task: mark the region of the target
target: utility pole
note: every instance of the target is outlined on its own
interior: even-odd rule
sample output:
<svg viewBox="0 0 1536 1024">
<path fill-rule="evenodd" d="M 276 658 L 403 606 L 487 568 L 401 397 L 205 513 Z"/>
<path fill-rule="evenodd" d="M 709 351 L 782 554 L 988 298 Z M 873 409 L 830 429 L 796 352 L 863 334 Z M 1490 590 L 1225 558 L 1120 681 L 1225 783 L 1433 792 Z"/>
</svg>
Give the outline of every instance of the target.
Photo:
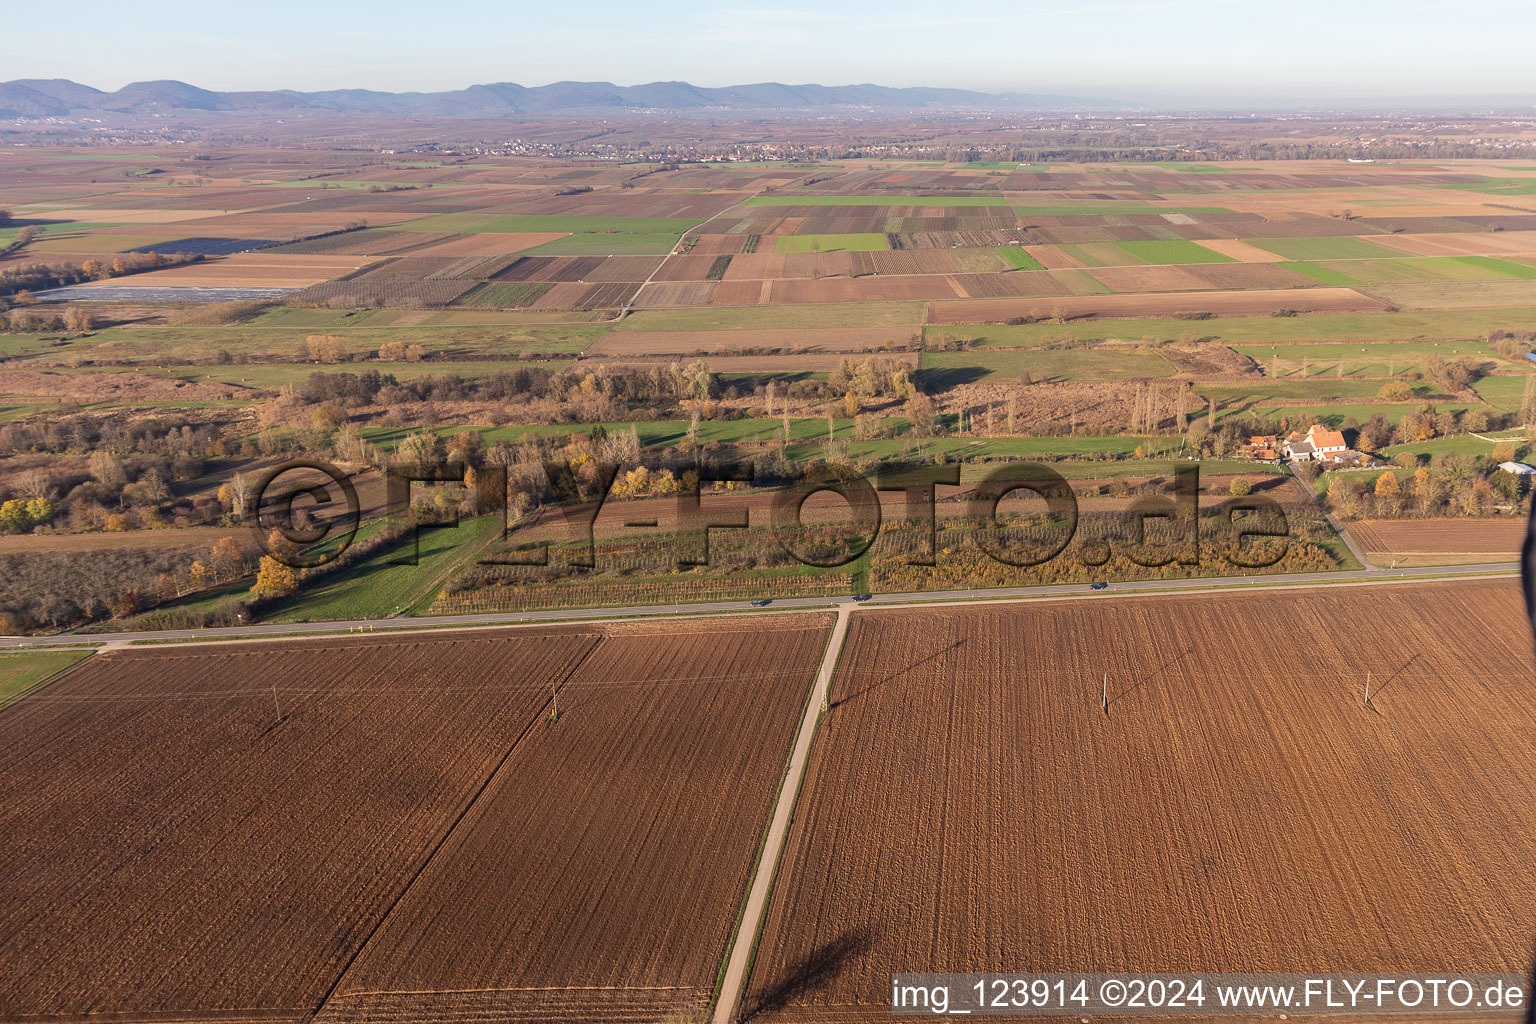
<svg viewBox="0 0 1536 1024">
<path fill-rule="evenodd" d="M 282 719 L 280 704 L 278 698 L 277 686 L 274 683 L 273 690 L 274 705 L 276 711 L 277 721 L 280 723 Z"/>
<path fill-rule="evenodd" d="M 550 719 L 553 722 L 558 721 L 559 716 L 558 703 L 558 692 L 557 685 L 553 680 L 551 684 L 552 690 L 552 701 Z"/>
<path fill-rule="evenodd" d="M 1103 680 L 1101 695 L 1101 708 L 1106 716 L 1108 712 L 1107 671 L 1105 669 Z"/>
<path fill-rule="evenodd" d="M 1371 673 L 1368 669 L 1367 679 L 1365 683 L 1365 698 L 1364 703 L 1366 707 L 1370 707 L 1370 691 Z"/>
</svg>

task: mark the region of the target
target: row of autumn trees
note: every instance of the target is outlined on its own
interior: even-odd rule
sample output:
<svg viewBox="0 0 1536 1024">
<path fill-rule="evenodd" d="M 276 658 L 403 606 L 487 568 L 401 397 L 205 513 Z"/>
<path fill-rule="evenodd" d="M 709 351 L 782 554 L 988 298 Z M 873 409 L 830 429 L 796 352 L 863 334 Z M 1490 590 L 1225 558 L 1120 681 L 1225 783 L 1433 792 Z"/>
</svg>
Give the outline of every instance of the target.
<svg viewBox="0 0 1536 1024">
<path fill-rule="evenodd" d="M 52 264 L 36 263 L 19 265 L 0 269 L 0 297 L 19 305 L 33 301 L 33 292 L 96 280 L 105 280 L 160 268 L 201 261 L 204 257 L 200 254 L 123 253 L 108 259 L 88 259 L 80 267 L 70 263 Z"/>
<path fill-rule="evenodd" d="M 1343 519 L 1480 515 L 1499 509 L 1524 510 L 1531 499 L 1522 478 L 1499 468 L 1500 463 L 1514 461 L 1516 448 L 1509 444 L 1499 444 L 1489 458 L 1454 453 L 1438 455 L 1424 465 L 1416 455 L 1405 453 L 1394 460 L 1396 469 L 1336 472 L 1330 476 L 1325 498 L 1330 510 Z"/>
</svg>

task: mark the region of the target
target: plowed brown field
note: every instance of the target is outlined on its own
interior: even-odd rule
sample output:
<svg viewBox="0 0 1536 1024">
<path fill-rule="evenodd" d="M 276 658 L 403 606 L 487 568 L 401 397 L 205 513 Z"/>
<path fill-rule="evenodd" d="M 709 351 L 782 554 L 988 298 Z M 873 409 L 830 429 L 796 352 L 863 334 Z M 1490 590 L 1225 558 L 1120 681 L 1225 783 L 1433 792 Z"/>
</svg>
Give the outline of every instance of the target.
<svg viewBox="0 0 1536 1024">
<path fill-rule="evenodd" d="M 657 1020 L 708 1001 L 737 917 L 799 718 L 829 633 L 830 615 L 698 625 L 616 627 L 562 687 L 558 722 L 542 721 L 522 741 L 467 817 L 341 981 L 320 1022 L 497 1020 L 562 1021 Z"/>
<path fill-rule="evenodd" d="M 1346 526 L 1350 535 L 1366 552 L 1394 557 L 1399 565 L 1420 564 L 1449 564 L 1453 562 L 1514 561 L 1519 558 L 1528 525 L 1522 517 L 1486 518 L 1360 521 Z"/>
<path fill-rule="evenodd" d="M 1535 910 L 1536 808 L 1528 782 L 1536 754 L 1529 639 L 1517 584 L 1503 580 L 1245 594 L 1133 598 L 945 610 L 861 612 L 855 616 L 804 782 L 744 1008 L 756 1020 L 836 1021 L 888 1019 L 890 975 L 902 971 L 1525 971 Z M 1361 702 L 1366 669 L 1374 670 L 1372 706 Z M 1104 672 L 1109 672 L 1109 712 L 1099 709 Z"/>
<path fill-rule="evenodd" d="M 599 641 L 595 631 L 547 631 L 434 640 L 330 641 L 98 655 L 72 675 L 5 709 L 0 731 L 0 875 L 0 1018 L 80 1019 L 87 1014 L 186 1014 L 205 1019 L 258 1011 L 296 1020 L 313 1010 L 453 821 L 549 699 L 550 682 L 562 680 Z"/>
</svg>

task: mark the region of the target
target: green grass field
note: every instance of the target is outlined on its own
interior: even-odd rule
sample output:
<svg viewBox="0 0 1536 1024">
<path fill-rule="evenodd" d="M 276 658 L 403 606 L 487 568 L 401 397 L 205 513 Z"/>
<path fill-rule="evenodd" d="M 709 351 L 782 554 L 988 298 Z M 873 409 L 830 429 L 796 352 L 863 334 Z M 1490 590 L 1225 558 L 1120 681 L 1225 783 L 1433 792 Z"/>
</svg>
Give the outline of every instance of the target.
<svg viewBox="0 0 1536 1024">
<path fill-rule="evenodd" d="M 1233 416 L 1256 415 L 1287 419 L 1293 428 L 1302 429 L 1313 423 L 1320 423 L 1335 428 L 1345 426 L 1348 422 L 1363 423 L 1378 413 L 1386 420 L 1394 424 L 1421 408 L 1421 403 L 1386 404 L 1374 403 L 1349 403 L 1308 406 L 1269 406 L 1261 405 L 1236 407 L 1218 411 L 1218 420 Z M 1436 410 L 1458 412 L 1479 407 L 1463 403 L 1441 403 L 1435 403 Z"/>
<path fill-rule="evenodd" d="M 1219 317 L 1197 322 L 1169 319 L 1095 320 L 1055 324 L 1043 323 L 1005 328 L 990 326 L 975 328 L 990 340 L 985 343 L 1011 345 L 1039 345 L 1058 340 L 1176 340 L 1187 333 L 1233 345 L 1311 341 L 1366 341 L 1432 338 L 1474 338 L 1492 330 L 1536 330 L 1536 309 L 1528 304 L 1520 308 L 1305 314 L 1293 317 Z M 959 334 L 974 328 L 956 324 L 937 328 Z"/>
<path fill-rule="evenodd" d="M 750 198 L 741 205 L 752 206 L 907 207 L 1007 207 L 1008 201 L 1001 196 L 928 196 L 798 195 L 781 193 Z"/>
<path fill-rule="evenodd" d="M 381 551 L 288 599 L 266 617 L 271 621 L 289 622 L 311 620 L 381 617 L 407 611 L 436 595 L 436 590 L 454 568 L 473 557 L 480 548 L 500 534 L 503 518 L 498 514 L 465 521 L 453 528 L 421 530 L 419 541 L 420 558 L 417 565 L 391 565 L 393 559 L 405 557 L 411 552 L 408 538 L 401 547 Z"/>
<path fill-rule="evenodd" d="M 1343 342 L 1282 343 L 1233 346 L 1235 350 L 1259 362 L 1268 377 L 1277 378 L 1293 376 L 1318 377 L 1337 373 L 1338 364 L 1343 363 L 1345 375 L 1392 376 L 1421 367 L 1428 358 L 1436 356 L 1449 360 L 1465 355 L 1487 360 L 1498 359 L 1485 342 L 1467 340 L 1409 341 L 1358 344 Z"/>
<path fill-rule="evenodd" d="M 1013 269 L 1034 271 L 1047 269 L 1022 248 L 1015 246 L 999 246 L 996 251 L 1010 264 Z"/>
<path fill-rule="evenodd" d="M 1246 243 L 1292 260 L 1371 259 L 1385 259 L 1404 256 L 1401 252 L 1348 235 L 1288 238 L 1257 238 L 1243 239 Z"/>
<path fill-rule="evenodd" d="M 1407 452 L 1422 456 L 1431 456 L 1449 454 L 1459 454 L 1477 456 L 1486 456 L 1491 454 L 1496 442 L 1489 442 L 1468 434 L 1461 434 L 1435 439 L 1430 441 L 1391 446 L 1382 450 L 1382 454 L 1388 458 Z"/>
<path fill-rule="evenodd" d="M 469 379 L 487 379 L 498 373 L 512 373 L 520 369 L 564 370 L 573 360 L 505 360 L 507 361 L 393 362 L 372 361 L 358 364 L 327 365 L 308 363 L 274 363 L 211 367 L 207 366 L 177 366 L 155 367 L 152 376 L 182 379 L 189 382 L 212 381 L 263 389 L 276 389 L 305 382 L 312 374 L 345 372 L 362 373 L 373 371 L 404 381 L 431 376 L 457 375 Z M 57 372 L 70 374 L 87 373 L 135 372 L 132 367 L 124 371 L 96 368 L 76 370 L 67 368 Z"/>
<path fill-rule="evenodd" d="M 1536 278 L 1536 268 L 1487 257 L 1405 257 L 1400 259 L 1324 261 L 1313 263 L 1290 263 L 1284 264 L 1324 283 L 1354 285 L 1436 282 L 1470 282 Z"/>
<path fill-rule="evenodd" d="M 377 328 L 361 316 L 354 327 L 322 322 L 300 327 L 281 312 L 236 327 L 112 328 L 59 345 L 27 349 L 11 366 L 35 368 L 87 359 L 131 365 L 111 369 L 171 366 L 187 367 L 221 350 L 235 357 L 250 357 L 260 362 L 200 367 L 220 380 L 270 361 L 300 363 L 304 337 L 315 332 L 336 333 L 343 338 L 346 351 L 355 357 L 371 357 L 385 341 L 418 343 L 439 360 L 410 365 L 436 368 L 436 372 L 454 372 L 453 362 L 528 352 L 554 355 L 579 354 L 609 328 L 602 324 L 471 326 L 390 326 L 391 315 L 381 315 Z M 370 358 L 366 362 L 323 365 L 305 364 L 316 370 L 361 372 L 380 366 Z M 336 314 L 307 310 L 295 312 Z"/>
<path fill-rule="evenodd" d="M 1152 165 L 1158 167 L 1187 173 L 1204 174 L 1228 174 L 1232 173 L 1231 169 L 1207 163 L 1194 163 L 1175 161 L 1159 161 Z"/>
<path fill-rule="evenodd" d="M 0 708 L 23 696 L 34 688 L 89 656 L 92 652 L 88 650 L 32 651 L 0 654 Z"/>
<path fill-rule="evenodd" d="M 736 420 L 701 420 L 697 436 L 700 444 L 716 443 L 771 442 L 783 439 L 783 425 L 781 419 L 759 417 Z M 593 429 L 587 424 L 547 424 L 526 426 L 448 428 L 439 432 L 445 437 L 472 429 L 479 433 L 483 444 L 520 441 L 531 437 L 561 439 Z M 685 440 L 690 424 L 688 420 L 657 420 L 653 421 L 615 421 L 601 424 L 610 433 L 636 431 L 642 444 L 648 446 L 672 446 Z M 789 440 L 819 443 L 828 440 L 826 417 L 791 417 Z M 415 432 L 414 428 L 367 428 L 361 433 L 372 444 L 390 451 L 408 435 Z M 832 440 L 850 440 L 855 436 L 856 420 L 840 417 L 833 420 Z M 883 428 L 899 431 L 906 429 L 907 421 L 900 417 L 880 417 Z"/>
<path fill-rule="evenodd" d="M 1109 294 L 1111 290 L 1107 285 L 1092 276 L 1085 270 L 1073 268 L 1047 271 L 1053 278 L 1067 288 L 1069 294 L 1076 295 Z"/>
<path fill-rule="evenodd" d="M 583 331 L 593 332 L 590 338 L 607 329 L 596 322 L 602 312 L 477 310 L 456 309 L 414 310 L 387 308 L 356 311 L 280 306 L 239 326 L 266 328 L 278 327 L 328 332 L 344 328 L 386 328 L 397 331 L 426 332 L 441 328 L 450 329 L 442 332 L 445 338 L 465 329 L 498 327 L 513 335 L 534 330 L 545 337 L 568 331 L 574 336 Z M 578 320 L 585 316 L 594 320 L 591 326 L 562 324 L 544 327 L 539 325 L 552 321 Z"/>
<path fill-rule="evenodd" d="M 921 376 L 930 391 L 988 378 L 1021 379 L 1027 371 L 1035 380 L 1115 381 L 1173 376 L 1178 370 L 1172 363 L 1150 350 L 1099 349 L 1085 348 L 1063 349 L 992 349 L 950 352 L 923 352 L 920 363 Z"/>
<path fill-rule="evenodd" d="M 1309 402 L 1364 401 L 1373 400 L 1384 382 L 1378 380 L 1345 378 L 1296 379 L 1236 384 L 1199 384 L 1194 390 L 1203 397 L 1214 399 L 1219 409 L 1237 406 L 1257 406 L 1271 404 L 1281 400 L 1293 400 Z M 1420 384 L 1412 389 L 1422 402 L 1422 396 L 1435 393 L 1433 385 Z"/>
<path fill-rule="evenodd" d="M 1536 195 L 1536 179 L 1515 177 L 1502 177 L 1498 178 L 1487 178 L 1480 182 L 1470 183 L 1440 184 L 1433 187 L 1461 190 L 1507 196 L 1525 196 Z"/>
<path fill-rule="evenodd" d="M 454 301 L 454 305 L 467 306 L 514 307 L 531 305 L 555 286 L 548 282 L 487 282 L 478 285 Z"/>
<path fill-rule="evenodd" d="M 952 461 L 967 460 L 1039 459 L 1053 457 L 1065 459 L 1104 456 L 1127 458 L 1140 446 L 1147 452 L 1165 451 L 1171 454 L 1178 450 L 1181 438 L 1168 436 L 1147 438 L 1131 436 L 1079 437 L 1020 437 L 980 439 L 957 437 L 930 439 L 890 439 L 847 443 L 848 459 L 855 461 L 870 459 L 883 462 L 932 457 L 935 452 L 942 451 Z M 1051 467 L 1067 478 L 1099 479 L 1120 475 L 1150 475 L 1166 470 L 1166 464 L 1153 469 L 1139 461 L 1110 462 L 1058 463 Z M 824 449 L 810 445 L 790 445 L 786 450 L 786 458 L 801 462 L 824 457 Z M 965 466 L 961 480 L 969 482 L 979 479 L 995 466 Z"/>
<path fill-rule="evenodd" d="M 883 251 L 889 249 L 887 237 L 882 233 L 848 233 L 838 234 L 777 235 L 775 251 L 781 253 Z"/>
<path fill-rule="evenodd" d="M 1518 411 L 1523 403 L 1526 374 L 1505 376 L 1488 376 L 1480 379 L 1474 383 L 1473 390 L 1487 403 L 1501 410 L 1508 412 Z"/>
<path fill-rule="evenodd" d="M 1467 256 L 1458 258 L 1464 264 L 1485 268 L 1503 277 L 1519 279 L 1536 279 L 1536 267 L 1523 263 L 1483 256 Z"/>
<path fill-rule="evenodd" d="M 1287 269 L 1297 272 L 1322 284 L 1331 286 L 1352 287 L 1362 284 L 1359 280 L 1335 269 L 1306 261 L 1292 261 L 1278 265 Z"/>
<path fill-rule="evenodd" d="M 783 329 L 787 330 L 921 325 L 926 317 L 926 304 L 919 302 L 872 302 L 868 303 L 821 303 L 797 305 L 724 307 L 701 307 L 636 311 L 614 326 L 614 332 L 643 331 L 715 331 Z"/>
</svg>

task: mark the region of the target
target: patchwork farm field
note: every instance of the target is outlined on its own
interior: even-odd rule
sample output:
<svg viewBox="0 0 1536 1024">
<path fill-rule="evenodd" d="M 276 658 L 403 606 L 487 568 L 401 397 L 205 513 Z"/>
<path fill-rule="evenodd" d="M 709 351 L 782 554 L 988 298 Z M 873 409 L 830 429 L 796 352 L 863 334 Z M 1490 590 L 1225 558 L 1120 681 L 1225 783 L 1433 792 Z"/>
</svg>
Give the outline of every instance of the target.
<svg viewBox="0 0 1536 1024">
<path fill-rule="evenodd" d="M 625 165 L 577 169 L 492 159 L 470 171 L 445 165 L 399 166 L 375 179 L 333 169 L 319 178 L 264 170 L 262 180 L 202 189 L 127 180 L 47 202 L 28 201 L 26 162 L 51 178 L 96 174 L 117 156 L 150 162 L 157 155 L 105 154 L 99 163 L 52 161 L 29 152 L 0 185 L 0 198 L 43 233 L 24 248 L 52 260 L 80 260 L 130 252 L 201 253 L 208 264 L 149 272 L 143 285 L 193 289 L 196 285 L 314 288 L 282 300 L 294 304 L 445 306 L 465 302 L 464 294 L 420 277 L 502 281 L 492 266 L 472 267 L 475 257 L 655 258 L 645 271 L 613 269 L 575 280 L 649 287 L 585 293 L 545 289 L 478 289 L 469 301 L 488 308 L 586 311 L 710 305 L 788 304 L 909 298 L 934 303 L 933 323 L 1041 314 L 1035 307 L 991 308 L 984 303 L 1010 295 L 1152 294 L 1102 311 L 1072 306 L 1068 315 L 1167 317 L 1175 314 L 1158 293 L 1220 291 L 1201 307 L 1217 315 L 1338 308 L 1339 289 L 1364 289 L 1365 301 L 1419 308 L 1533 305 L 1530 289 L 1474 290 L 1478 284 L 1516 284 L 1536 271 L 1536 217 L 1499 204 L 1535 181 L 1523 166 L 1497 168 L 1481 162 L 1448 179 L 1444 165 L 1406 161 L 1365 171 L 1325 161 L 1292 161 L 1284 170 L 1204 164 L 1159 167 L 915 163 L 882 171 L 845 162 L 774 169 L 768 164 L 690 165 L 626 178 Z M 398 267 L 372 285 L 347 286 L 353 268 L 333 261 L 395 258 L 458 258 L 469 262 L 450 271 Z M 1232 300 L 1262 290 L 1290 291 L 1288 308 L 1267 300 Z M 1220 205 L 1184 205 L 1189 192 L 1221 192 Z M 772 263 L 772 257 L 842 258 L 823 264 Z M 729 282 L 730 288 L 680 288 L 663 282 Z M 276 263 L 304 255 L 329 257 L 332 263 Z M 975 304 L 963 312 L 942 304 L 953 300 Z M 1418 285 L 1436 291 L 1376 292 Z M 811 287 L 779 287 L 809 277 Z"/>
<path fill-rule="evenodd" d="M 830 1022 L 887 1019 L 890 975 L 903 971 L 1306 971 L 1323 962 L 1359 970 L 1524 972 L 1536 899 L 1523 880 L 1536 846 L 1536 811 L 1527 797 L 1526 768 L 1536 751 L 1528 673 L 1529 641 L 1517 584 L 1494 581 L 979 607 L 859 613 L 853 619 L 803 785 L 743 1007 L 751 1019 Z M 1371 707 L 1362 706 L 1365 668 L 1375 669 Z M 1477 622 L 1475 633 L 1446 632 L 1445 621 Z M 1374 624 L 1341 635 L 1338 621 Z M 1106 672 L 1109 711 L 1099 707 Z"/>
<path fill-rule="evenodd" d="M 108 653 L 12 705 L 0 717 L 5 889 L 0 898 L 0 1016 L 6 1019 L 309 1020 L 453 1020 L 472 1010 L 566 1020 L 661 1019 L 709 1001 L 793 735 L 827 637 L 827 616 L 736 620 L 723 627 L 645 624 L 289 642 Z"/>
</svg>

